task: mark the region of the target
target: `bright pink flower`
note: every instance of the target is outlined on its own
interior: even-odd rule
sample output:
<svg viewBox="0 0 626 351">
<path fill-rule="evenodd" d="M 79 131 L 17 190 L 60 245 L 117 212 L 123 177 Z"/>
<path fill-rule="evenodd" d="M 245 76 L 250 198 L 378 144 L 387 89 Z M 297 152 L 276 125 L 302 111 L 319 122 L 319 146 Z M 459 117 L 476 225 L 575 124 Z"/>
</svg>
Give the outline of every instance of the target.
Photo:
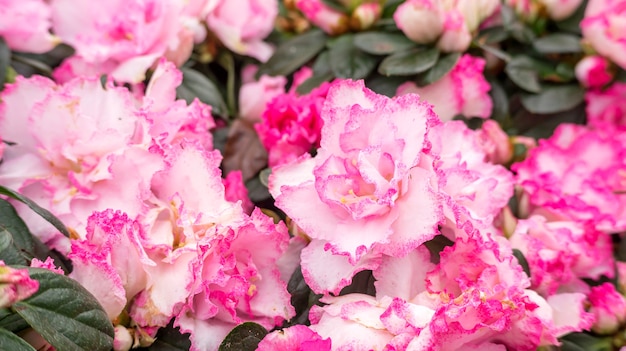
<svg viewBox="0 0 626 351">
<path fill-rule="evenodd" d="M 320 0 L 296 0 L 295 3 L 296 7 L 300 10 L 309 21 L 320 28 L 325 32 L 332 35 L 336 35 L 345 32 L 348 28 L 349 19 L 345 14 L 330 7 Z"/>
<path fill-rule="evenodd" d="M 546 297 L 555 294 L 558 290 L 565 291 L 580 291 L 585 292 L 588 288 L 581 278 L 599 279 L 603 275 L 610 278 L 614 277 L 614 264 L 611 237 L 592 228 L 575 222 L 548 222 L 542 216 L 533 216 L 528 219 L 519 221 L 513 235 L 509 238 L 512 247 L 520 250 L 528 262 L 533 290 Z"/>
<path fill-rule="evenodd" d="M 585 16 L 580 24 L 582 31 L 583 37 L 599 54 L 608 58 L 626 70 L 626 30 L 626 0 L 590 0 L 587 5 L 585 12 Z"/>
<path fill-rule="evenodd" d="M 609 69 L 610 62 L 603 57 L 595 55 L 596 56 L 587 56 L 577 63 L 575 70 L 576 77 L 582 85 L 588 88 L 600 88 L 609 83 L 613 78 L 613 74 Z"/>
<path fill-rule="evenodd" d="M 626 127 L 626 83 L 616 82 L 603 90 L 588 90 L 585 95 L 585 99 L 587 103 L 586 109 L 588 124 L 595 127 L 602 128 L 607 125 L 611 126 Z"/>
<path fill-rule="evenodd" d="M 47 257 L 45 261 L 42 261 L 36 258 L 31 259 L 30 267 L 43 268 L 56 273 L 59 274 L 64 275 L 65 273 L 62 268 L 56 267 L 54 260 L 50 257 Z"/>
<path fill-rule="evenodd" d="M 617 232 L 626 228 L 626 199 L 623 195 L 626 184 L 624 176 L 626 172 L 626 150 L 625 146 L 626 132 L 610 128 L 594 129 L 572 124 L 561 124 L 555 131 L 552 137 L 546 140 L 541 140 L 539 146 L 531 151 L 525 161 L 513 165 L 512 169 L 517 172 L 517 181 L 524 191 L 530 206 L 529 210 L 543 215 L 551 221 L 558 220 L 589 221 L 597 228 L 605 232 Z"/>
<path fill-rule="evenodd" d="M 52 49 L 52 48 L 61 41 L 50 33 L 51 23 L 51 13 L 50 6 L 45 0 L 0 0 L 0 35 L 12 50 L 33 53 L 43 53 Z"/>
<path fill-rule="evenodd" d="M 403 95 L 409 93 L 417 93 L 421 98 L 434 106 L 434 110 L 442 121 L 447 121 L 459 114 L 470 117 L 488 118 L 491 114 L 493 102 L 488 94 L 490 87 L 483 74 L 485 62 L 482 58 L 474 57 L 466 54 L 462 57 L 454 68 L 441 79 L 425 87 L 418 87 L 415 83 L 407 82 L 398 87 L 396 95 Z"/>
<path fill-rule="evenodd" d="M 376 264 L 375 252 L 384 252 L 390 255 L 402 255 L 433 237 L 441 217 L 441 210 L 430 184 L 430 179 L 435 174 L 420 166 L 422 151 L 429 148 L 425 136 L 431 125 L 438 123 L 435 115 L 426 103 L 420 102 L 414 94 L 392 99 L 376 94 L 364 87 L 363 82 L 342 81 L 336 83 L 330 88 L 322 114 L 323 124 L 321 146 L 314 158 L 304 155 L 292 163 L 275 168 L 270 177 L 270 190 L 278 205 L 313 241 L 302 253 L 303 272 L 310 286 L 317 292 L 338 291 L 348 283 L 353 274 Z M 331 259 L 336 272 L 331 274 L 326 270 Z M 314 269 L 322 275 L 313 273 Z"/>
<path fill-rule="evenodd" d="M 258 344 L 257 351 L 331 351 L 331 340 L 328 338 L 324 339 L 318 334 L 305 325 L 295 325 L 281 330 L 275 331 L 265 336 L 265 338 Z"/>
<path fill-rule="evenodd" d="M 626 321 L 626 299 L 616 290 L 614 285 L 608 282 L 598 286 L 592 287 L 588 297 L 591 305 L 590 311 L 595 317 L 595 322 L 592 328 L 593 331 L 600 334 L 614 334 Z"/>
<path fill-rule="evenodd" d="M 16 269 L 9 267 L 2 261 L 0 261 L 0 308 L 7 308 L 15 303 L 25 299 L 36 293 L 39 288 L 39 282 L 30 278 L 29 273 L 27 269 Z"/>
<path fill-rule="evenodd" d="M 325 83 L 306 94 L 300 96 L 294 91 L 278 95 L 267 104 L 262 116 L 262 122 L 254 126 L 263 144 L 269 153 L 269 165 L 273 167 L 290 162 L 314 148 L 319 147 L 321 129 L 323 124 L 320 115 L 328 90 L 329 84 Z"/>
<path fill-rule="evenodd" d="M 396 10 L 393 17 L 398 28 L 411 40 L 422 44 L 428 44 L 433 42 L 440 36 L 444 29 L 445 15 L 440 1 L 434 0 L 409 0 L 402 3 Z"/>
<path fill-rule="evenodd" d="M 236 202 L 241 201 L 241 205 L 245 213 L 251 213 L 254 208 L 253 204 L 248 196 L 248 192 L 243 182 L 242 175 L 241 171 L 237 170 L 229 173 L 222 181 L 224 185 L 225 189 L 225 199 L 231 202 Z"/>
<path fill-rule="evenodd" d="M 103 307 L 112 321 L 116 318 L 141 290 L 145 289 L 148 279 L 145 267 L 156 265 L 147 255 L 142 246 L 141 239 L 143 234 L 139 222 L 131 220 L 128 216 L 118 211 L 108 210 L 103 212 L 96 212 L 90 216 L 85 240 L 77 240 L 72 242 L 72 250 L 68 257 L 73 261 L 73 269 L 70 277 L 76 280 L 94 295 Z"/>
<path fill-rule="evenodd" d="M 273 54 L 273 47 L 262 40 L 269 35 L 274 27 L 274 22 L 278 13 L 278 4 L 276 0 L 220 0 L 209 13 L 206 20 L 208 26 L 216 35 L 225 46 L 236 53 L 253 57 L 264 63 Z"/>
<path fill-rule="evenodd" d="M 144 79 L 146 70 L 167 53 L 178 50 L 182 44 L 186 47 L 185 51 L 191 54 L 191 47 L 187 41 L 181 39 L 180 32 L 190 30 L 184 24 L 186 17 L 182 16 L 185 2 L 179 0 L 157 1 L 138 1 L 77 2 L 65 0 L 55 0 L 51 2 L 54 32 L 66 43 L 72 46 L 76 51 L 75 56 L 58 68 L 56 77 L 72 77 L 86 74 L 91 75 L 109 74 L 117 81 L 136 83 Z"/>
</svg>

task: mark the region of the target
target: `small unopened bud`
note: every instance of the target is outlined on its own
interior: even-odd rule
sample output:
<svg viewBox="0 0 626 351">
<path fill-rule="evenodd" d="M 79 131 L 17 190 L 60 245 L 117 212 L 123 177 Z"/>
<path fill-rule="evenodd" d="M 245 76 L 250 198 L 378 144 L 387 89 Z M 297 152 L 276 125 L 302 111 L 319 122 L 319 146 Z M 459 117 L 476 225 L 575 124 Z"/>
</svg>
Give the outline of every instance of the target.
<svg viewBox="0 0 626 351">
<path fill-rule="evenodd" d="M 371 27 L 380 17 L 382 13 L 382 8 L 380 4 L 376 3 L 366 3 L 360 5 L 353 11 L 350 22 L 351 28 L 355 30 L 365 30 Z"/>
</svg>

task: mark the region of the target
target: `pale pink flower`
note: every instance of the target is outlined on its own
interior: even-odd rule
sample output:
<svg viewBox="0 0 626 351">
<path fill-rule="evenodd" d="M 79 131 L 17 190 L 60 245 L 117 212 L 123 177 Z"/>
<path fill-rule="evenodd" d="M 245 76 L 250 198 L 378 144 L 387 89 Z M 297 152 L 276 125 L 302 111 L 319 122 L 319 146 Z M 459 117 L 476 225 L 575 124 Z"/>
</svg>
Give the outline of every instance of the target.
<svg viewBox="0 0 626 351">
<path fill-rule="evenodd" d="M 393 17 L 397 26 L 408 38 L 417 43 L 426 44 L 434 42 L 444 31 L 445 15 L 440 1 L 436 0 L 409 0 L 402 3 L 396 10 Z"/>
<path fill-rule="evenodd" d="M 456 66 L 447 74 L 437 81 L 424 87 L 418 87 L 414 82 L 406 82 L 398 87 L 396 94 L 401 95 L 409 93 L 416 93 L 424 100 L 434 105 L 434 110 L 442 121 L 447 121 L 459 114 L 469 117 L 487 118 L 491 115 L 493 104 L 491 98 L 488 94 L 490 87 L 483 74 L 485 63 L 484 59 L 467 55 L 462 56 Z"/>
<path fill-rule="evenodd" d="M 272 76 L 262 75 L 258 81 L 251 81 L 243 83 L 239 91 L 239 116 L 248 121 L 254 123 L 260 122 L 263 114 L 266 109 L 268 104 L 276 97 L 285 93 L 285 86 L 287 82 L 286 78 L 282 76 Z"/>
<path fill-rule="evenodd" d="M 274 27 L 274 22 L 278 14 L 278 4 L 276 0 L 220 0 L 208 14 L 206 21 L 209 28 L 220 40 L 225 46 L 236 53 L 253 57 L 262 62 L 267 61 L 274 51 L 273 47 L 262 40 L 269 35 Z"/>
<path fill-rule="evenodd" d="M 27 298 L 36 293 L 39 288 L 39 281 L 30 278 L 29 273 L 27 269 L 16 269 L 9 267 L 2 261 L 0 261 L 0 308 L 7 308 L 14 304 Z"/>
<path fill-rule="evenodd" d="M 353 11 L 350 19 L 352 27 L 357 30 L 365 30 L 370 28 L 381 17 L 382 13 L 382 6 L 379 2 L 362 3 L 357 7 Z"/>
<path fill-rule="evenodd" d="M 305 95 L 298 95 L 294 89 L 286 93 L 279 94 L 266 104 L 262 117 L 262 121 L 254 126 L 263 145 L 268 150 L 269 156 L 268 162 L 270 167 L 291 162 L 300 156 L 319 146 L 321 128 L 323 123 L 320 115 L 330 83 L 324 83 Z"/>
<path fill-rule="evenodd" d="M 558 220 L 588 221 L 600 230 L 611 233 L 623 230 L 626 226 L 626 198 L 623 194 L 626 183 L 624 176 L 626 172 L 626 151 L 624 147 L 626 132 L 612 128 L 592 129 L 579 125 L 561 124 L 550 138 L 539 142 L 539 146 L 531 150 L 525 161 L 513 165 L 512 169 L 517 172 L 517 182 L 524 191 L 529 211 L 542 214 L 551 221 Z"/>
<path fill-rule="evenodd" d="M 588 296 L 591 306 L 590 311 L 595 317 L 595 322 L 592 328 L 594 332 L 607 335 L 615 333 L 626 321 L 626 300 L 623 295 L 618 292 L 613 284 L 608 282 L 591 288 L 591 291 Z"/>
<path fill-rule="evenodd" d="M 332 35 L 337 35 L 345 32 L 348 28 L 349 19 L 347 15 L 330 7 L 320 0 L 296 0 L 295 5 L 311 23 L 320 28 L 325 32 Z"/>
<path fill-rule="evenodd" d="M 474 33 L 483 22 L 497 13 L 501 5 L 499 0 L 454 0 L 454 6 L 463 16 L 469 32 Z"/>
<path fill-rule="evenodd" d="M 506 133 L 503 131 L 498 122 L 490 119 L 484 121 L 480 129 L 477 133 L 481 147 L 482 147 L 486 155 L 486 161 L 496 164 L 507 164 L 513 158 L 513 144 Z"/>
<path fill-rule="evenodd" d="M 621 67 L 626 69 L 626 30 L 626 9 L 626 0 L 590 0 L 587 5 L 584 17 L 580 24 L 584 40 L 585 40 L 601 55 L 606 57 Z"/>
<path fill-rule="evenodd" d="M 185 17 L 183 16 L 184 2 L 179 0 L 155 1 L 138 1 L 77 2 L 65 0 L 55 0 L 51 2 L 54 33 L 76 50 L 76 54 L 58 68 L 55 74 L 58 78 L 98 74 L 109 74 L 117 81 L 136 83 L 144 79 L 146 70 L 167 53 L 171 56 L 179 56 L 179 49 L 191 54 L 191 45 L 179 32 L 191 30 L 185 26 Z M 176 61 L 181 62 L 183 58 L 177 57 Z"/>
<path fill-rule="evenodd" d="M 393 255 L 402 255 L 433 237 L 441 217 L 441 209 L 429 183 L 433 173 L 420 166 L 422 151 L 428 148 L 426 134 L 431 126 L 438 123 L 435 115 L 427 104 L 419 101 L 415 94 L 392 99 L 376 94 L 364 87 L 363 82 L 339 81 L 330 88 L 322 114 L 324 124 L 320 148 L 314 158 L 305 154 L 292 163 L 274 168 L 270 180 L 269 189 L 277 204 L 313 241 L 302 253 L 303 274 L 315 292 L 338 291 L 348 283 L 354 273 L 375 266 L 377 250 Z M 331 275 L 327 268 L 330 261 L 334 269 Z"/>
<path fill-rule="evenodd" d="M 258 344 L 257 351 L 274 351 L 278 350 L 283 351 L 331 351 L 331 340 L 328 338 L 324 339 L 318 334 L 306 326 L 297 324 L 285 329 L 272 332 L 269 334 Z"/>
<path fill-rule="evenodd" d="M 445 13 L 445 17 L 443 31 L 439 39 L 436 44 L 437 48 L 444 52 L 465 52 L 469 47 L 471 42 L 472 36 L 466 23 L 462 13 L 455 9 L 454 9 Z"/>
<path fill-rule="evenodd" d="M 610 278 L 614 277 L 614 264 L 611 237 L 592 228 L 575 222 L 548 222 L 542 216 L 532 216 L 528 219 L 519 221 L 514 232 L 509 238 L 512 247 L 520 250 L 528 262 L 532 289 L 546 297 L 554 294 L 558 291 L 576 291 L 587 292 L 588 288 L 581 278 L 599 279 L 603 275 Z"/>
<path fill-rule="evenodd" d="M 149 279 L 145 267 L 155 265 L 142 247 L 141 239 L 143 235 L 140 223 L 131 219 L 125 214 L 111 210 L 102 212 L 95 212 L 89 218 L 86 239 L 72 241 L 72 250 L 68 257 L 72 260 L 73 269 L 70 277 L 79 282 L 98 300 L 111 320 L 116 319 L 139 292 L 144 290 Z"/>
<path fill-rule="evenodd" d="M 613 78 L 613 74 L 610 70 L 610 62 L 601 56 L 593 55 L 595 56 L 587 56 L 577 63 L 575 70 L 576 77 L 582 85 L 588 88 L 600 88 L 609 83 Z"/>
<path fill-rule="evenodd" d="M 626 83 L 616 82 L 605 89 L 601 90 L 588 90 L 585 95 L 586 105 L 586 109 L 588 124 L 600 128 L 604 126 L 609 126 L 626 127 Z"/>
<path fill-rule="evenodd" d="M 33 53 L 43 53 L 49 51 L 61 41 L 50 33 L 51 24 L 51 13 L 50 6 L 47 1 L 41 0 L 2 0 L 0 3 L 0 35 L 12 50 Z"/>
</svg>

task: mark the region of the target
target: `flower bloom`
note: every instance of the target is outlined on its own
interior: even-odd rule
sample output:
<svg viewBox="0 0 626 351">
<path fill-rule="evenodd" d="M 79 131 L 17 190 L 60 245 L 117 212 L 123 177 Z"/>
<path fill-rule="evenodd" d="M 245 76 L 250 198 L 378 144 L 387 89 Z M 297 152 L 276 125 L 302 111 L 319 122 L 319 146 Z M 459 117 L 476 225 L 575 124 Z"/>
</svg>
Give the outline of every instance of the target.
<svg viewBox="0 0 626 351">
<path fill-rule="evenodd" d="M 337 35 L 343 33 L 348 29 L 349 19 L 347 15 L 330 7 L 320 0 L 296 0 L 295 5 L 304 15 L 309 21 L 320 28 L 325 32 L 332 35 Z"/>
<path fill-rule="evenodd" d="M 624 176 L 626 172 L 624 140 L 626 135 L 623 131 L 613 128 L 594 129 L 572 124 L 561 124 L 549 139 L 541 140 L 538 147 L 532 149 L 525 161 L 513 165 L 512 169 L 517 172 L 517 182 L 524 191 L 531 213 L 542 214 L 551 221 L 558 220 L 589 221 L 598 229 L 605 232 L 617 232 L 626 228 L 626 199 L 623 195 L 626 184 Z"/>
<path fill-rule="evenodd" d="M 278 2 L 275 0 L 222 0 L 213 2 L 214 6 L 209 12 L 206 18 L 207 25 L 226 47 L 239 54 L 251 56 L 264 63 L 273 54 L 273 48 L 262 40 L 270 34 L 274 26 L 274 22 L 278 14 Z"/>
<path fill-rule="evenodd" d="M 600 56 L 595 55 L 593 56 L 587 56 L 577 63 L 575 70 L 576 77 L 582 85 L 588 88 L 600 88 L 609 83 L 613 78 L 613 74 L 609 71 L 610 65 L 609 61 Z"/>
<path fill-rule="evenodd" d="M 325 83 L 304 95 L 298 95 L 294 89 L 286 93 L 280 94 L 273 98 L 265 107 L 261 122 L 254 126 L 261 141 L 269 153 L 269 165 L 272 167 L 289 162 L 319 146 L 321 128 L 323 123 L 320 116 L 322 107 L 330 84 Z"/>
<path fill-rule="evenodd" d="M 398 87 L 396 95 L 403 95 L 409 93 L 415 93 L 434 106 L 434 110 L 442 121 L 447 121 L 460 114 L 469 117 L 487 118 L 491 115 L 493 104 L 491 98 L 488 94 L 490 87 L 483 74 L 485 62 L 482 58 L 474 57 L 467 54 L 463 56 L 452 70 L 439 80 L 424 87 L 418 87 L 414 82 L 406 82 Z"/>
<path fill-rule="evenodd" d="M 608 282 L 598 286 L 592 287 L 588 297 L 591 305 L 590 312 L 594 314 L 595 318 L 595 322 L 592 328 L 593 331 L 600 334 L 614 334 L 626 320 L 626 299 L 615 288 L 615 286 Z"/>
<path fill-rule="evenodd" d="M 93 76 L 107 74 L 117 81 L 136 83 L 142 81 L 148 68 L 170 52 L 175 56 L 183 55 L 177 51 L 185 51 L 185 60 L 191 53 L 193 41 L 184 40 L 183 32 L 190 32 L 194 30 L 186 19 L 192 16 L 184 15 L 184 2 L 178 0 L 156 1 L 138 1 L 77 2 L 65 0 L 56 0 L 51 3 L 54 32 L 66 43 L 75 49 L 76 54 L 65 61 L 55 72 L 55 78 L 64 82 L 74 77 L 86 75 Z M 178 57 L 175 61 L 185 61 Z"/>
<path fill-rule="evenodd" d="M 584 17 L 580 24 L 584 40 L 585 40 L 601 55 L 606 57 L 621 67 L 626 69 L 626 33 L 623 29 L 626 21 L 626 1 L 622 0 L 590 0 L 586 8 Z"/>
<path fill-rule="evenodd" d="M 30 278 L 29 274 L 27 269 L 14 269 L 5 265 L 4 261 L 0 261 L 0 308 L 7 308 L 14 304 L 31 296 L 39 289 L 39 282 Z"/>
<path fill-rule="evenodd" d="M 257 351 L 273 351 L 277 350 L 286 351 L 331 351 L 331 342 L 330 338 L 322 339 L 322 337 L 305 325 L 295 325 L 288 328 L 270 333 L 258 344 Z"/>
<path fill-rule="evenodd" d="M 391 255 L 400 255 L 432 238 L 441 217 L 439 207 L 429 182 L 430 173 L 420 166 L 422 150 L 429 148 L 425 137 L 431 125 L 438 123 L 435 115 L 427 104 L 419 101 L 414 94 L 392 99 L 378 95 L 365 88 L 363 82 L 342 81 L 334 84 L 329 90 L 322 114 L 324 123 L 320 148 L 314 158 L 305 154 L 292 163 L 277 167 L 271 172 L 269 188 L 278 205 L 313 241 L 302 253 L 304 277 L 315 292 L 338 291 L 348 283 L 352 274 L 376 263 L 369 260 L 370 254 L 379 249 Z M 336 269 L 335 273 L 318 275 L 311 270 L 326 270 L 331 258 Z"/>
<path fill-rule="evenodd" d="M 245 80 L 246 76 L 251 76 L 256 72 L 256 68 L 252 66 L 248 66 L 243 70 L 242 74 L 244 81 L 239 91 L 239 116 L 248 121 L 254 123 L 260 122 L 264 111 L 269 102 L 281 94 L 285 93 L 285 86 L 288 80 L 283 76 L 272 76 L 262 75 L 258 81 L 253 80 L 253 76 L 249 80 Z"/>
<path fill-rule="evenodd" d="M 51 23 L 51 11 L 50 6 L 45 0 L 2 0 L 0 3 L 0 35 L 12 50 L 34 53 L 43 53 L 52 49 L 52 48 L 61 41 L 50 33 Z"/>
<path fill-rule="evenodd" d="M 585 94 L 587 119 L 589 125 L 601 128 L 604 126 L 613 127 L 626 127 L 626 83 L 616 82 L 603 90 L 588 90 Z"/>
</svg>

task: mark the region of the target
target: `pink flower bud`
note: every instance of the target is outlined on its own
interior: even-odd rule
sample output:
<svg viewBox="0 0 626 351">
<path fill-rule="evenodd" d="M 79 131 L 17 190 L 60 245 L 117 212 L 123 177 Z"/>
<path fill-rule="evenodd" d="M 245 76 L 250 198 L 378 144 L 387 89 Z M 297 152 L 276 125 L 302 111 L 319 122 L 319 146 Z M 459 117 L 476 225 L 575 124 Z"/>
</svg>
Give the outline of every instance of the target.
<svg viewBox="0 0 626 351">
<path fill-rule="evenodd" d="M 513 147 L 508 135 L 504 132 L 496 121 L 492 120 L 486 120 L 478 132 L 479 140 L 481 141 L 481 145 L 487 156 L 486 157 L 487 161 L 497 164 L 505 164 L 510 161 L 513 156 Z"/>
<path fill-rule="evenodd" d="M 35 280 L 31 279 L 27 269 L 14 269 L 5 265 L 4 262 L 0 261 L 0 308 L 5 308 L 10 306 L 33 295 L 39 289 L 39 283 Z"/>
<path fill-rule="evenodd" d="M 437 44 L 437 47 L 444 52 L 463 52 L 469 48 L 471 41 L 471 34 L 466 24 L 463 15 L 454 9 L 446 14 L 443 32 Z"/>
<path fill-rule="evenodd" d="M 351 18 L 351 28 L 358 30 L 364 30 L 370 28 L 380 17 L 382 13 L 382 8 L 380 4 L 376 3 L 366 3 L 358 6 L 353 12 Z"/>
<path fill-rule="evenodd" d="M 592 288 L 588 297 L 591 304 L 590 312 L 594 314 L 596 320 L 591 330 L 600 334 L 613 334 L 626 320 L 626 300 L 615 288 L 611 283 L 606 283 Z"/>
<path fill-rule="evenodd" d="M 320 28 L 325 32 L 332 35 L 338 35 L 348 30 L 348 24 L 349 20 L 346 14 L 333 9 L 326 5 L 320 0 L 296 0 L 296 6 L 304 15 L 309 21 Z"/>
<path fill-rule="evenodd" d="M 408 38 L 417 43 L 426 44 L 434 42 L 440 36 L 444 29 L 444 14 L 443 10 L 440 6 L 438 1 L 424 0 L 409 0 L 399 6 L 393 16 L 397 26 Z"/>
<path fill-rule="evenodd" d="M 588 88 L 599 88 L 605 85 L 611 81 L 613 77 L 612 73 L 609 68 L 610 64 L 606 59 L 600 56 L 588 56 L 579 61 L 575 69 L 576 77 L 582 85 Z"/>
</svg>

